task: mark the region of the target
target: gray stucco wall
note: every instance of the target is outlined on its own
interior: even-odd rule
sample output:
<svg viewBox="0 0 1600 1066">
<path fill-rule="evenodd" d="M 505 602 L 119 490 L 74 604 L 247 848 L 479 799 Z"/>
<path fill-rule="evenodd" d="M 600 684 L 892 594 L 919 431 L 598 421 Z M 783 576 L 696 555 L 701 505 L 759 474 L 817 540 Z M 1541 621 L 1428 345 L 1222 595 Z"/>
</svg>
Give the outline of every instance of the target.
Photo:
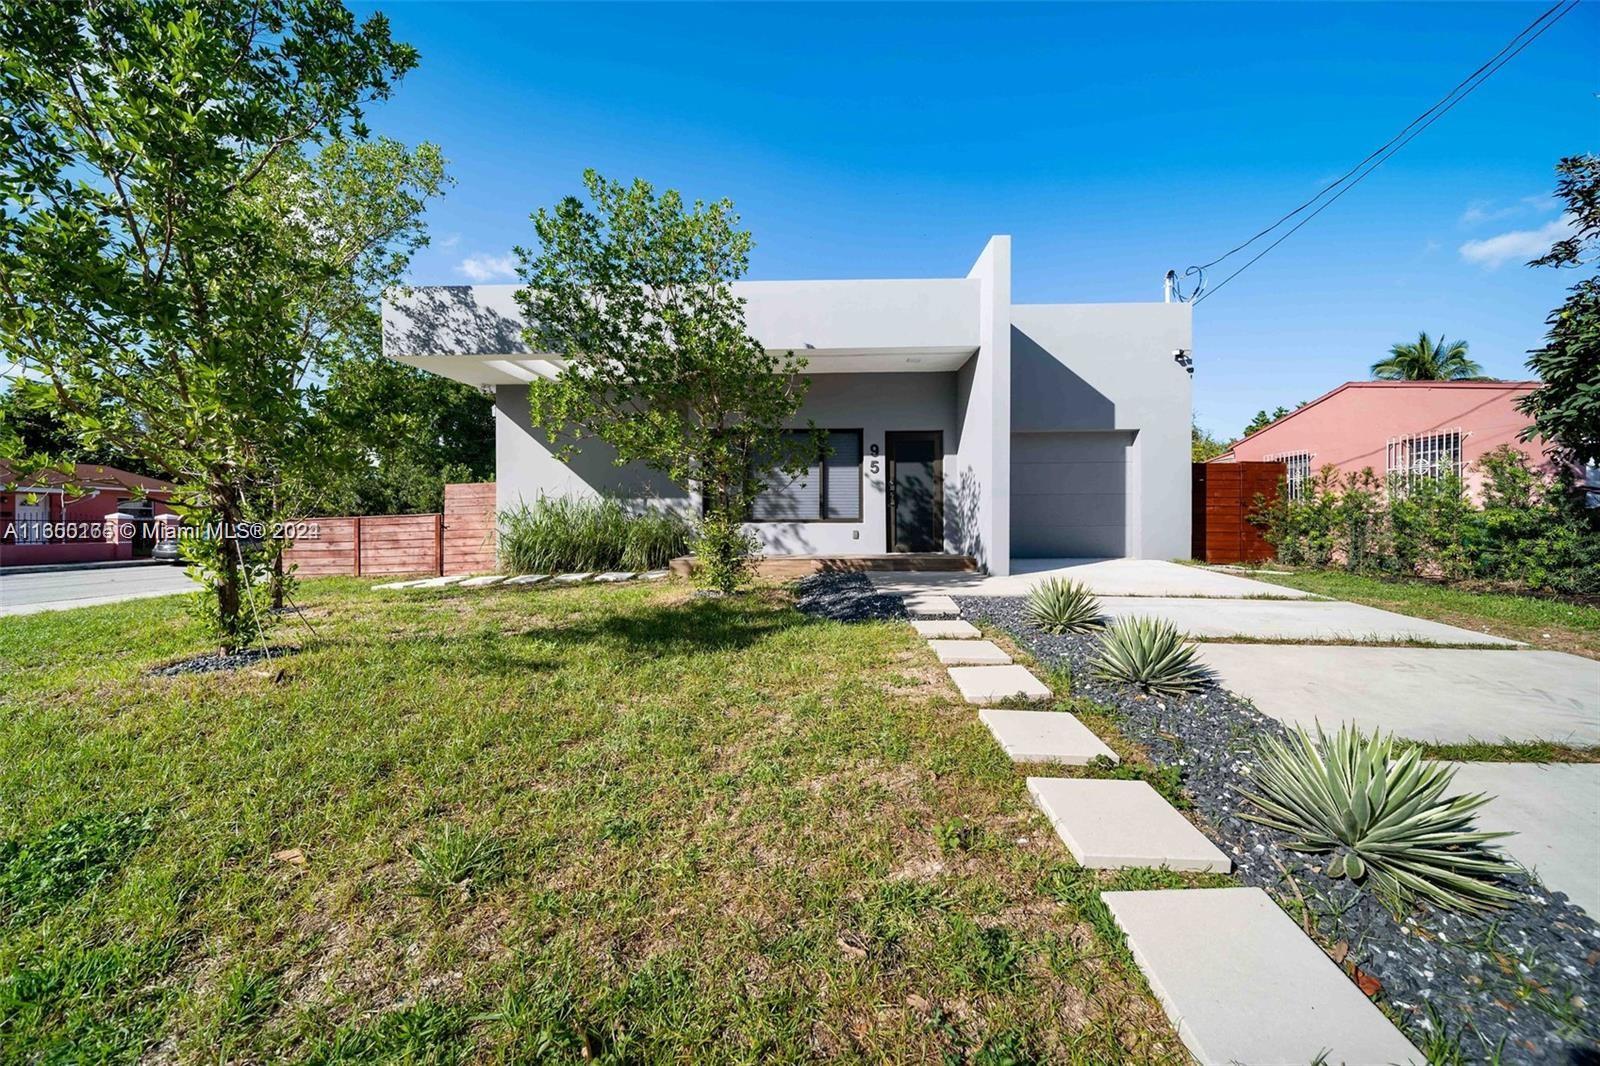
<svg viewBox="0 0 1600 1066">
<path fill-rule="evenodd" d="M 991 574 L 1004 575 L 1010 573 L 1011 529 L 1009 518 L 1012 370 L 1010 316 L 1011 238 L 999 235 L 991 239 L 968 275 L 979 282 L 979 350 L 961 369 L 958 394 L 962 439 L 959 461 L 945 464 L 945 495 L 947 516 L 954 509 L 963 515 L 965 535 L 958 547 L 961 552 L 973 555 Z"/>
<path fill-rule="evenodd" d="M 803 426 L 809 419 L 824 429 L 859 429 L 863 431 L 863 496 L 860 522 L 751 523 L 767 552 L 790 554 L 876 554 L 887 550 L 887 517 L 885 432 L 903 430 L 937 430 L 944 435 L 946 477 L 959 463 L 961 431 L 957 416 L 957 373 L 951 373 L 815 374 L 796 425 Z M 501 386 L 496 389 L 497 503 L 502 511 L 541 496 L 609 494 L 692 510 L 698 504 L 690 495 L 643 466 L 615 466 L 611 449 L 599 440 L 586 442 L 568 465 L 561 463 L 529 425 L 526 386 Z M 973 519 L 955 507 L 947 484 L 945 514 L 947 550 L 953 550 L 970 538 L 966 524 Z"/>
<path fill-rule="evenodd" d="M 1011 310 L 1011 428 L 1015 450 L 1012 478 L 1032 490 L 1011 498 L 1012 533 L 1017 555 L 1058 555 L 1051 545 L 1109 547 L 1117 540 L 1110 514 L 1121 495 L 1123 553 L 1138 558 L 1186 558 L 1190 551 L 1190 432 L 1193 386 L 1189 375 L 1172 358 L 1173 349 L 1192 349 L 1191 314 L 1188 304 L 1014 305 Z M 1101 465 L 1119 449 L 1127 458 L 1121 472 Z M 1053 481 L 1047 469 L 1024 469 L 1030 463 L 1057 464 Z"/>
</svg>

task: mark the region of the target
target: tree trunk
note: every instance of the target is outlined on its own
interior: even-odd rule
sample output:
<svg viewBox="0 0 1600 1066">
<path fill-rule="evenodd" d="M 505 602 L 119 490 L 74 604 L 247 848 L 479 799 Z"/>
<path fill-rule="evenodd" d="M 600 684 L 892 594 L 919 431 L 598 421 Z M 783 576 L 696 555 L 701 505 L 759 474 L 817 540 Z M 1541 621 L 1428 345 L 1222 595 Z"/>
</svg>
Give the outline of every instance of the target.
<svg viewBox="0 0 1600 1066">
<path fill-rule="evenodd" d="M 216 588 L 218 624 L 224 652 L 236 650 L 246 629 L 242 615 L 241 578 L 238 556 L 239 549 L 235 537 L 242 517 L 232 494 L 224 490 L 212 493 L 217 517 L 221 525 L 221 537 L 216 546 L 217 551 Z"/>
</svg>

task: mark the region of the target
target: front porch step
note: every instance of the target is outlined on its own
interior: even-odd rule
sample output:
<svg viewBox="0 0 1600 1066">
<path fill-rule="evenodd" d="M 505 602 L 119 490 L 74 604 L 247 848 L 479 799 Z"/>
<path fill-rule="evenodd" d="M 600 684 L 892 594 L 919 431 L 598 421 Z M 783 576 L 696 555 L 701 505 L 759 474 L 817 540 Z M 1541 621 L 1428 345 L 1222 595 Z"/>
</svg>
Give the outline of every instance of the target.
<svg viewBox="0 0 1600 1066">
<path fill-rule="evenodd" d="M 975 572 L 979 568 L 974 556 L 939 553 L 869 553 L 865 554 L 795 555 L 773 555 L 760 558 L 753 566 L 758 577 L 774 580 L 792 580 L 820 573 L 890 572 Z M 699 562 L 692 556 L 674 558 L 669 565 L 673 573 L 681 577 L 691 577 Z"/>
<path fill-rule="evenodd" d="M 1394 1064 L 1426 1062 L 1425 1057 L 1261 888 L 1238 888 L 1105 892 L 1101 896 L 1125 934 L 1133 956 L 1186 1046 L 1201 1064 L 1266 1063 Z"/>
</svg>

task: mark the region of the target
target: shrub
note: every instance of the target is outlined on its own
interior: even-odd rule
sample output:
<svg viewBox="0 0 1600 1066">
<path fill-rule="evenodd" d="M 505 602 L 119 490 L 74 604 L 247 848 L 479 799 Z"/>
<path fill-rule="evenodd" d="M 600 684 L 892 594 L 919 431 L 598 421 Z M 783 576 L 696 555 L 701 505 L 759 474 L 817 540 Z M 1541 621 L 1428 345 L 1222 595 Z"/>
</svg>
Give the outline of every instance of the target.
<svg viewBox="0 0 1600 1066">
<path fill-rule="evenodd" d="M 693 541 L 694 553 L 699 565 L 699 578 L 709 587 L 725 593 L 732 593 L 748 576 L 759 549 L 758 540 L 741 523 L 716 516 L 707 516 L 698 527 Z"/>
<path fill-rule="evenodd" d="M 1279 561 L 1292 565 L 1319 567 L 1342 565 L 1348 570 L 1418 576 L 1447 580 L 1477 579 L 1575 595 L 1600 594 L 1600 516 L 1585 514 L 1581 493 L 1563 491 L 1529 466 L 1527 456 L 1506 444 L 1482 456 L 1474 466 L 1482 480 L 1482 506 L 1472 505 L 1459 478 L 1419 479 L 1392 493 L 1370 468 L 1341 477 L 1329 466 L 1305 483 L 1299 500 L 1288 500 L 1283 492 L 1272 502 L 1258 497 L 1250 519 L 1274 547 Z"/>
<path fill-rule="evenodd" d="M 1038 585 L 1030 594 L 1027 605 L 1028 617 L 1033 624 L 1044 631 L 1056 634 L 1086 632 L 1102 625 L 1099 600 L 1085 586 L 1074 581 L 1052 578 Z"/>
<path fill-rule="evenodd" d="M 1096 676 L 1135 685 L 1149 692 L 1164 695 L 1180 695 L 1199 689 L 1210 677 L 1196 659 L 1195 649 L 1186 643 L 1170 623 L 1154 618 L 1128 618 L 1116 622 L 1102 635 L 1100 653 L 1091 666 Z"/>
<path fill-rule="evenodd" d="M 499 554 L 502 570 L 518 573 L 545 573 L 606 570 L 644 571 L 664 567 L 673 558 L 687 553 L 690 535 L 688 522 L 675 512 L 656 509 L 631 511 L 620 501 L 606 498 L 587 500 L 568 497 L 542 497 L 535 503 L 500 514 Z"/>
<path fill-rule="evenodd" d="M 1373 882 L 1385 903 L 1398 913 L 1417 897 L 1443 907 L 1475 914 L 1518 898 L 1494 881 L 1516 869 L 1483 844 L 1510 834 L 1476 831 L 1474 812 L 1490 799 L 1485 794 L 1445 797 L 1456 770 L 1444 764 L 1424 761 L 1419 748 L 1409 747 L 1396 757 L 1394 737 L 1376 734 L 1369 738 L 1347 725 L 1330 739 L 1318 728 L 1316 742 L 1301 727 L 1286 741 L 1269 737 L 1260 748 L 1259 794 L 1243 793 L 1262 813 L 1244 813 L 1244 817 L 1296 835 L 1289 847 L 1313 853 L 1333 853 L 1326 870 L 1330 877 Z"/>
</svg>

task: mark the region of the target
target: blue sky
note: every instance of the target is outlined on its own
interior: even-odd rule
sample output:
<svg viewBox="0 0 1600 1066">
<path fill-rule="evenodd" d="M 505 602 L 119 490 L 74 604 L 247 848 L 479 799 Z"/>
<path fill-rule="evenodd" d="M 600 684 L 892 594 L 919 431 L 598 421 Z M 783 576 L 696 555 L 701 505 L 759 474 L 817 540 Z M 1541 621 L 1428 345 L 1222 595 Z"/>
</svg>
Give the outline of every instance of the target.
<svg viewBox="0 0 1600 1066">
<path fill-rule="evenodd" d="M 458 184 L 428 212 L 434 243 L 413 262 L 416 283 L 504 280 L 511 245 L 531 242 L 530 211 L 579 188 L 582 168 L 677 188 L 692 197 L 732 197 L 756 239 L 753 279 L 963 275 L 990 233 L 1013 235 L 1014 299 L 1022 303 L 1160 300 L 1162 273 L 1211 259 L 1300 202 L 1377 147 L 1513 37 L 1545 4 L 728 5 L 378 4 L 422 55 L 422 65 L 370 119 L 380 133 L 441 144 Z M 1600 6 L 1590 0 L 1571 14 L 1356 189 L 1196 311 L 1196 413 L 1202 427 L 1232 437 L 1257 409 L 1306 400 L 1365 373 L 1390 344 L 1425 330 L 1466 338 L 1488 374 L 1516 378 L 1572 275 L 1521 265 L 1560 217 L 1550 196 L 1558 157 L 1600 148 Z"/>
</svg>

